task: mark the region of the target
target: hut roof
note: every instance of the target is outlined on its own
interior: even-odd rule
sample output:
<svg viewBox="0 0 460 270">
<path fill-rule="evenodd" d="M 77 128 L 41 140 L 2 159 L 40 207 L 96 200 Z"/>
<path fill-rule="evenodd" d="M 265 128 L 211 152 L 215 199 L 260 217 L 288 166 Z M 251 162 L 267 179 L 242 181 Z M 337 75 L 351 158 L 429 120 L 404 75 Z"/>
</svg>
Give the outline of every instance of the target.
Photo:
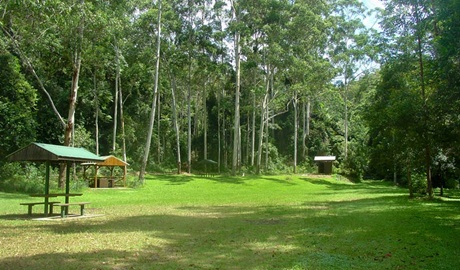
<svg viewBox="0 0 460 270">
<path fill-rule="evenodd" d="M 83 148 L 77 148 L 65 146 L 48 144 L 40 143 L 32 143 L 27 146 L 7 156 L 10 161 L 26 161 L 43 162 L 47 161 L 58 162 L 62 161 L 83 162 L 99 162 L 104 160 L 102 158 L 94 154 Z"/>
<path fill-rule="evenodd" d="M 123 167 L 129 165 L 129 164 L 118 158 L 112 155 L 108 155 L 110 156 L 101 156 L 102 161 L 94 162 L 83 163 L 82 165 L 86 166 L 97 165 L 102 167 L 103 166 L 118 166 Z"/>
<path fill-rule="evenodd" d="M 105 159 L 104 160 L 103 162 L 97 162 L 97 165 L 102 166 L 126 166 L 129 164 L 122 160 L 112 155 L 108 156 L 102 156 L 101 158 Z"/>
<path fill-rule="evenodd" d="M 314 161 L 335 161 L 336 159 L 336 157 L 334 156 L 315 156 Z"/>
</svg>

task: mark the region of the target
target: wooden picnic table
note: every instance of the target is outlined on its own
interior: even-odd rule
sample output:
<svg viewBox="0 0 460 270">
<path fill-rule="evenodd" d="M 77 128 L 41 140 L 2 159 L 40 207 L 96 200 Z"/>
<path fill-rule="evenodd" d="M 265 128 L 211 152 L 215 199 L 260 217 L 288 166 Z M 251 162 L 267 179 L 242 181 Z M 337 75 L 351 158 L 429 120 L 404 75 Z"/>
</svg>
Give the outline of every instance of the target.
<svg viewBox="0 0 460 270">
<path fill-rule="evenodd" d="M 84 194 L 78 193 L 49 193 L 47 194 L 32 194 L 28 195 L 31 197 L 35 197 L 44 198 L 44 202 L 20 203 L 22 204 L 20 205 L 28 205 L 28 211 L 29 215 L 31 215 L 33 206 L 39 204 L 44 204 L 44 213 L 45 215 L 52 214 L 52 209 L 53 205 L 59 203 L 54 201 L 52 202 L 49 201 L 49 198 L 53 198 L 61 196 L 65 197 L 65 203 L 69 205 L 69 198 L 72 197 L 78 196 L 82 196 Z M 66 208 L 66 213 L 64 214 L 67 214 L 68 208 Z M 51 205 L 51 210 L 50 208 Z"/>
<path fill-rule="evenodd" d="M 30 194 L 30 197 L 41 197 L 46 198 L 62 196 L 67 197 L 80 196 L 84 195 L 80 193 L 50 193 L 48 194 Z"/>
</svg>

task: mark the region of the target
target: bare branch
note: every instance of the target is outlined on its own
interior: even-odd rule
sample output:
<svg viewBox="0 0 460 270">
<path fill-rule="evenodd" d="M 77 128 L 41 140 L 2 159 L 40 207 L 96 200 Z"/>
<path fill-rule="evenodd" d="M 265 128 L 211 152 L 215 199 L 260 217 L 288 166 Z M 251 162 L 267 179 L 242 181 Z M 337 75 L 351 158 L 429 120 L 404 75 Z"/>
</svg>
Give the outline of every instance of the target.
<svg viewBox="0 0 460 270">
<path fill-rule="evenodd" d="M 61 116 L 56 107 L 49 93 L 44 86 L 44 85 L 42 81 L 37 74 L 31 62 L 25 55 L 20 48 L 19 44 L 18 44 L 14 38 L 14 37 L 5 27 L 1 26 L 3 31 L 9 38 L 23 61 L 37 81 L 41 90 L 44 92 L 48 99 L 54 112 L 58 118 L 63 127 L 67 126 L 66 125 L 64 118 Z"/>
</svg>

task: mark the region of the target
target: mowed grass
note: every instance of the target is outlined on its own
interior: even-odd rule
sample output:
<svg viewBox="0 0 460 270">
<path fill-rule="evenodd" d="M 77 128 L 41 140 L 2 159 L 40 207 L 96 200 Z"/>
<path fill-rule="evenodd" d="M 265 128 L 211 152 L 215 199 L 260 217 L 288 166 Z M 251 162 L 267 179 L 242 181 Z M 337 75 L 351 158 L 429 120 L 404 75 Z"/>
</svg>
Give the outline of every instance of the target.
<svg viewBox="0 0 460 270">
<path fill-rule="evenodd" d="M 354 184 L 338 177 L 296 176 L 226 177 L 205 178 L 184 175 L 180 176 L 150 176 L 144 187 L 136 189 L 88 189 L 83 191 L 84 195 L 72 200 L 92 202 L 85 213 L 100 216 L 91 218 L 40 221 L 32 220 L 25 215 L 27 208 L 18 204 L 35 200 L 25 195 L 0 193 L 0 269 L 458 269 L 460 250 L 460 202 L 456 200 L 439 200 L 409 199 L 405 190 L 380 181 L 373 181 Z M 34 212 L 42 211 L 42 206 L 35 206 Z M 70 211 L 78 214 L 78 207 L 74 206 Z"/>
</svg>

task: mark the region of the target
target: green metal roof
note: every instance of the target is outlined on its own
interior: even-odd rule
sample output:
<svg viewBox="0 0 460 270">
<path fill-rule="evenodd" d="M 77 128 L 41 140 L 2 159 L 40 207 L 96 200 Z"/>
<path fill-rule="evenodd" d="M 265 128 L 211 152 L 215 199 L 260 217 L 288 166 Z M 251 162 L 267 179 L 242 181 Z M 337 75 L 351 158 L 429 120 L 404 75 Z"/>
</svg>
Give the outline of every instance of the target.
<svg viewBox="0 0 460 270">
<path fill-rule="evenodd" d="M 85 162 L 99 162 L 105 160 L 98 156 L 83 148 L 78 148 L 59 145 L 46 144 L 42 143 L 31 143 L 31 144 L 9 155 L 8 158 L 11 161 L 31 161 L 42 162 L 49 161 L 58 162 L 62 161 Z"/>
</svg>

